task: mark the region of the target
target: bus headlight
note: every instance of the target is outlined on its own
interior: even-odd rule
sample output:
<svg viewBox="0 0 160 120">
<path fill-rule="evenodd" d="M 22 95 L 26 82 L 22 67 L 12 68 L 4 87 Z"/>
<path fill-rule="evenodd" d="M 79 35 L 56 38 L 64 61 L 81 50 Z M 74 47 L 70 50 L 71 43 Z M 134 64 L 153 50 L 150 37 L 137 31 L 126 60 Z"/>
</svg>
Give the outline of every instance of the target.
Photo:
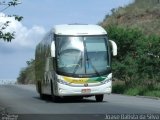
<svg viewBox="0 0 160 120">
<path fill-rule="evenodd" d="M 112 81 L 112 73 L 111 73 L 107 76 L 105 77 L 107 78 L 100 83 L 104 84 Z"/>
<path fill-rule="evenodd" d="M 58 79 L 58 82 L 65 85 L 67 85 L 69 84 L 65 81 L 60 79 Z"/>
<path fill-rule="evenodd" d="M 106 79 L 100 82 L 103 84 L 110 82 L 112 79 L 110 78 L 111 79 L 106 78 Z"/>
</svg>

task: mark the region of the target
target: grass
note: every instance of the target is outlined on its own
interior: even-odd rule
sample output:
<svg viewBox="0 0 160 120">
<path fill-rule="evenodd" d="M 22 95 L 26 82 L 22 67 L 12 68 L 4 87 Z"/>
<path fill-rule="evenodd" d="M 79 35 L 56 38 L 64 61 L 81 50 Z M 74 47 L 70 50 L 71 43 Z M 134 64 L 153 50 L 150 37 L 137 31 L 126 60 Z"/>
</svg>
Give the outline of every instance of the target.
<svg viewBox="0 0 160 120">
<path fill-rule="evenodd" d="M 138 95 L 144 95 L 144 93 L 148 90 L 146 89 L 148 88 L 144 87 L 136 86 L 138 87 L 128 88 L 126 89 L 124 94 L 135 96 Z"/>
<path fill-rule="evenodd" d="M 152 90 L 154 91 L 149 91 L 144 94 L 144 96 L 151 96 L 156 97 L 160 97 L 160 89 L 159 91 L 157 90 Z"/>
<path fill-rule="evenodd" d="M 125 90 L 125 86 L 121 84 L 116 84 L 118 85 L 113 85 L 112 90 L 113 93 L 122 94 L 123 94 Z"/>
<path fill-rule="evenodd" d="M 112 91 L 113 93 L 122 94 L 134 96 L 140 95 L 141 96 L 149 96 L 156 97 L 160 97 L 160 84 L 156 85 L 151 88 L 150 86 L 137 86 L 129 88 L 130 87 L 125 86 L 125 84 L 119 83 L 121 84 L 114 83 L 113 86 Z"/>
</svg>

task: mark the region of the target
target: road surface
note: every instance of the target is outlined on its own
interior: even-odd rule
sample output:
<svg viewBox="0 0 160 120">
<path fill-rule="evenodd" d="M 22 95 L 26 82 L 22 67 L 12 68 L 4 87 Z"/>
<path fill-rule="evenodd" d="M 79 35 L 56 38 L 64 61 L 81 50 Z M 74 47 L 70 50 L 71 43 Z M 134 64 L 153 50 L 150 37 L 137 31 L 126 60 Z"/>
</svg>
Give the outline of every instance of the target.
<svg viewBox="0 0 160 120">
<path fill-rule="evenodd" d="M 47 116 L 52 115 L 56 116 L 57 118 L 62 116 L 66 119 L 68 115 L 72 116 L 72 117 L 68 119 L 80 118 L 79 119 L 83 116 L 89 120 L 91 116 L 94 117 L 90 119 L 97 119 L 97 118 L 105 120 L 106 113 L 107 114 L 156 114 L 160 113 L 160 99 L 153 99 L 142 97 L 129 96 L 119 95 L 113 94 L 104 96 L 104 101 L 102 102 L 96 102 L 94 97 L 84 98 L 86 99 L 80 100 L 63 99 L 60 103 L 56 103 L 52 102 L 51 98 L 47 96 L 46 100 L 41 100 L 35 89 L 35 85 L 0 85 L 0 111 L 3 112 L 10 114 L 30 115 L 37 115 L 42 116 L 38 119 L 43 119 L 43 116 Z M 157 117 L 154 118 L 158 118 L 158 115 Z M 92 115 L 90 116 L 87 115 Z"/>
</svg>

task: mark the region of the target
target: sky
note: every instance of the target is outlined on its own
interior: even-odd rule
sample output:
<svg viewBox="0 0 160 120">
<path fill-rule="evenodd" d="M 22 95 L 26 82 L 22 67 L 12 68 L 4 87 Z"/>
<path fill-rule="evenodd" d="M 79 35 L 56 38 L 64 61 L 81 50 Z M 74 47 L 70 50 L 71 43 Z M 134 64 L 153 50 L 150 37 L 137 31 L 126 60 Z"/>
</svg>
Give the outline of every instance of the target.
<svg viewBox="0 0 160 120">
<path fill-rule="evenodd" d="M 26 61 L 31 60 L 29 59 L 34 59 L 35 49 L 36 46 L 41 40 L 47 31 L 49 31 L 54 25 L 61 24 L 81 23 L 84 24 L 96 24 L 104 20 L 105 15 L 110 14 L 112 9 L 125 6 L 134 1 L 132 0 L 21 0 L 21 4 L 15 7 L 10 7 L 4 11 L 0 13 L 0 25 L 7 20 L 11 21 L 10 26 L 5 30 L 10 31 L 16 31 L 15 38 L 11 43 L 0 40 L 0 79 L 6 79 L 4 80 L 10 79 L 15 80 L 18 76 L 21 69 L 27 66 Z M 12 15 L 16 14 L 24 17 L 22 21 L 20 22 L 15 21 L 14 18 L 9 18 L 5 15 Z M 0 5 L 0 11 L 2 10 L 4 6 Z"/>
</svg>

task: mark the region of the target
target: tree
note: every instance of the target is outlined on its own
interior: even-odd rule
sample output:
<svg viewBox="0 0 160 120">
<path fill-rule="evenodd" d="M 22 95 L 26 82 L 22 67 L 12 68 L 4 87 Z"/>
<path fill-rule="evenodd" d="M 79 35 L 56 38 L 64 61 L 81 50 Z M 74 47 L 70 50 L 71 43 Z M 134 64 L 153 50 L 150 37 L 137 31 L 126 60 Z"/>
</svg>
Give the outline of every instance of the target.
<svg viewBox="0 0 160 120">
<path fill-rule="evenodd" d="M 118 56 L 115 58 L 113 58 L 113 67 L 114 77 L 125 82 L 126 87 L 145 86 L 155 86 L 155 85 L 160 83 L 160 71 L 159 67 L 160 63 L 160 52 L 159 54 L 160 48 L 159 49 L 160 41 L 160 36 L 155 35 L 151 35 L 147 36 L 144 34 L 137 28 L 128 28 L 111 25 L 111 26 L 106 27 L 110 39 L 111 39 L 115 40 L 117 44 L 118 48 Z"/>
<path fill-rule="evenodd" d="M 12 39 L 14 39 L 15 33 L 15 32 L 10 33 L 12 32 L 7 32 L 5 31 L 6 29 L 9 25 L 10 21 L 6 21 L 5 23 L 0 23 L 0 40 L 5 40 L 3 41 L 11 42 Z M 19 4 L 21 3 L 17 0 L 11 0 L 6 2 L 6 0 L 2 0 L 4 1 L 0 1 L 0 7 L 1 5 L 0 12 L 2 12 L 9 8 L 10 7 L 14 7 L 18 5 Z M 20 21 L 24 18 L 22 16 L 14 15 L 7 15 L 7 17 L 13 17 L 16 19 L 14 20 Z"/>
<path fill-rule="evenodd" d="M 35 61 L 36 60 L 32 59 L 26 62 L 27 64 L 27 66 L 25 68 L 21 69 L 21 70 L 17 79 L 17 82 L 21 84 L 33 84 L 35 80 Z"/>
</svg>

